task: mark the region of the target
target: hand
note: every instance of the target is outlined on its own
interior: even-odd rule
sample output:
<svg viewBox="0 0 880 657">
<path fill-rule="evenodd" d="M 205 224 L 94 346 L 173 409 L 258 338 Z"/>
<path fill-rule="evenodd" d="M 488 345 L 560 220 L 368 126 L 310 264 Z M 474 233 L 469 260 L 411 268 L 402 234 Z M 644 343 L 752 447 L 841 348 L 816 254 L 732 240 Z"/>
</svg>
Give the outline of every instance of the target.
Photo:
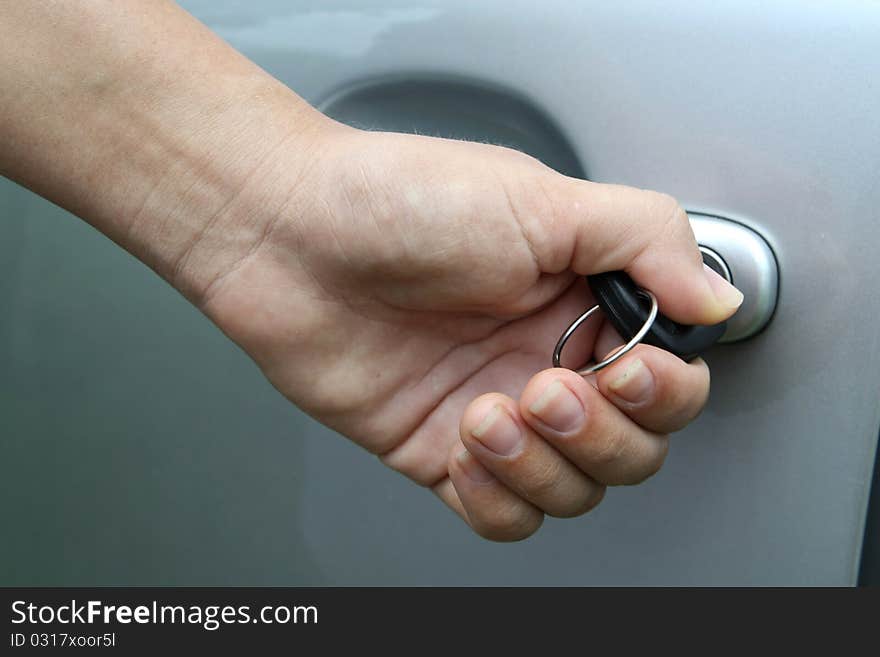
<svg viewBox="0 0 880 657">
<path fill-rule="evenodd" d="M 709 372 L 703 360 L 686 363 L 666 352 L 643 344 L 589 381 L 566 369 L 546 369 L 553 346 L 564 327 L 593 302 L 581 275 L 622 268 L 657 296 L 663 312 L 682 323 L 716 323 L 733 313 L 743 296 L 703 265 L 684 212 L 672 198 L 657 193 L 566 178 L 523 154 L 499 147 L 422 137 L 355 131 L 327 122 L 311 162 L 283 203 L 263 215 L 249 207 L 248 224 L 263 226 L 256 241 L 195 295 L 200 308 L 255 359 L 271 382 L 296 405 L 379 456 L 384 463 L 432 490 L 485 538 L 516 541 L 535 532 L 545 514 L 574 517 L 591 509 L 602 499 L 606 486 L 637 483 L 659 470 L 668 449 L 667 433 L 682 428 L 699 413 L 708 396 Z M 596 322 L 584 328 L 566 351 L 573 367 L 607 353 L 621 341 L 609 325 Z M 265 191 L 253 197 L 278 199 L 281 190 Z"/>
<path fill-rule="evenodd" d="M 566 369 L 543 370 L 561 330 L 592 302 L 581 275 L 623 268 L 657 296 L 664 314 L 685 323 L 714 323 L 732 314 L 743 297 L 703 265 L 685 215 L 672 198 L 655 193 L 570 179 L 515 151 L 479 144 L 349 130 L 321 116 L 289 89 L 240 55 L 172 2 L 7 3 L 1 15 L 0 88 L 11 90 L 0 102 L 0 172 L 82 217 L 163 275 L 249 353 L 281 392 L 312 415 L 376 454 L 388 465 L 433 490 L 481 535 L 501 541 L 523 538 L 536 530 L 544 514 L 574 516 L 598 504 L 606 485 L 637 483 L 658 469 L 667 451 L 666 435 L 697 415 L 708 394 L 708 372 L 701 360 L 689 364 L 644 345 L 587 382 Z M 618 339 L 606 325 L 586 327 L 566 352 L 573 366 L 609 351 Z"/>
</svg>

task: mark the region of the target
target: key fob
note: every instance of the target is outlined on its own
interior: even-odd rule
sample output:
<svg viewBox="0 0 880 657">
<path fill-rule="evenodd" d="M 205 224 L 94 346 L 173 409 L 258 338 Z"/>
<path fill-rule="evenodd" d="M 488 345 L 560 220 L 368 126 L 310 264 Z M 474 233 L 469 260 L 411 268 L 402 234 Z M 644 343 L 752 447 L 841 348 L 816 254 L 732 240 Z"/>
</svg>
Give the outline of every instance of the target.
<svg viewBox="0 0 880 657">
<path fill-rule="evenodd" d="M 587 281 L 596 301 L 619 334 L 626 340 L 631 339 L 643 325 L 649 314 L 649 303 L 629 275 L 622 271 L 613 271 L 587 276 Z M 667 350 L 685 361 L 692 360 L 718 341 L 726 331 L 726 321 L 711 326 L 685 325 L 673 321 L 659 313 L 651 328 L 645 336 L 642 342 Z"/>
</svg>

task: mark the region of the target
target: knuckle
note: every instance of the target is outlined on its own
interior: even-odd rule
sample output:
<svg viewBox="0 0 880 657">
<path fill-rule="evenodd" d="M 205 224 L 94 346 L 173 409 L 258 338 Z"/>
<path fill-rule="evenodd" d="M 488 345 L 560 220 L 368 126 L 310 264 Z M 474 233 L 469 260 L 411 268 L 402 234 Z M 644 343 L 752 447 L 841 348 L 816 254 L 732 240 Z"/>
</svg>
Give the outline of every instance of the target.
<svg viewBox="0 0 880 657">
<path fill-rule="evenodd" d="M 650 192 L 650 202 L 657 216 L 671 222 L 673 221 L 686 220 L 686 214 L 676 198 L 666 193 L 660 192 Z"/>
<path fill-rule="evenodd" d="M 641 459 L 621 484 L 626 485 L 638 485 L 657 474 L 661 469 L 668 453 L 668 437 L 662 436 L 650 454 Z"/>
<path fill-rule="evenodd" d="M 511 503 L 497 508 L 490 514 L 473 524 L 475 531 L 484 538 L 497 542 L 510 542 L 522 540 L 530 536 L 536 532 L 543 522 L 543 515 L 530 509 L 524 509 L 517 504 Z"/>
<path fill-rule="evenodd" d="M 652 214 L 656 219 L 655 227 L 659 235 L 664 237 L 671 236 L 677 237 L 692 230 L 686 213 L 679 203 L 677 199 L 668 194 L 657 192 L 652 192 L 650 203 Z"/>
<path fill-rule="evenodd" d="M 665 381 L 660 384 L 654 407 L 668 419 L 672 426 L 680 428 L 694 420 L 702 411 L 708 401 L 709 387 L 707 378 L 694 381 L 689 385 Z"/>
<path fill-rule="evenodd" d="M 559 518 L 570 518 L 582 515 L 592 510 L 603 500 L 606 488 L 602 485 L 594 484 L 584 490 L 582 495 L 570 499 L 552 509 L 547 511 L 548 515 Z"/>
<path fill-rule="evenodd" d="M 609 466 L 620 460 L 625 454 L 627 450 L 627 437 L 623 431 L 607 430 L 600 435 L 595 435 L 586 441 L 587 451 L 587 459 L 595 466 Z"/>
<path fill-rule="evenodd" d="M 698 388 L 699 392 L 697 408 L 697 415 L 701 411 L 708 401 L 711 387 L 711 377 L 708 365 L 703 361 L 700 362 L 700 380 Z"/>
<path fill-rule="evenodd" d="M 450 449 L 447 455 L 446 462 L 446 468 L 447 474 L 451 475 L 454 472 L 460 468 L 458 456 L 460 454 L 464 444 L 459 441 L 457 445 Z"/>
<path fill-rule="evenodd" d="M 597 468 L 611 465 L 626 453 L 628 437 L 624 428 L 619 426 L 608 416 L 604 407 L 605 399 L 600 391 L 588 387 L 587 394 L 582 397 L 585 413 L 582 427 L 576 434 L 563 438 L 579 455 L 579 462 Z"/>
<path fill-rule="evenodd" d="M 525 480 L 522 485 L 523 490 L 522 492 L 536 499 L 542 499 L 552 496 L 557 490 L 563 475 L 559 462 L 555 460 L 548 460 L 547 462 L 531 467 L 524 478 Z"/>
<path fill-rule="evenodd" d="M 486 148 L 503 159 L 513 164 L 523 165 L 533 167 L 540 167 L 544 166 L 539 159 L 523 151 L 506 146 L 494 144 L 485 144 Z"/>
<path fill-rule="evenodd" d="M 693 389 L 686 389 L 677 381 L 669 381 L 667 377 L 657 377 L 656 391 L 653 402 L 653 407 L 660 417 L 667 416 L 675 416 L 680 414 L 691 402 L 693 395 Z"/>
<path fill-rule="evenodd" d="M 684 405 L 683 422 L 684 426 L 695 420 L 702 412 L 708 402 L 709 392 L 708 385 L 690 397 L 689 401 Z"/>
<path fill-rule="evenodd" d="M 565 269 L 564 264 L 556 252 L 555 246 L 559 211 L 555 193 L 550 189 L 544 172 L 527 169 L 509 177 L 501 177 L 501 187 L 510 217 L 535 268 L 525 269 L 518 273 L 532 283 L 536 272 L 546 270 L 552 273 L 557 273 Z M 516 270 L 510 274 L 518 274 Z"/>
</svg>

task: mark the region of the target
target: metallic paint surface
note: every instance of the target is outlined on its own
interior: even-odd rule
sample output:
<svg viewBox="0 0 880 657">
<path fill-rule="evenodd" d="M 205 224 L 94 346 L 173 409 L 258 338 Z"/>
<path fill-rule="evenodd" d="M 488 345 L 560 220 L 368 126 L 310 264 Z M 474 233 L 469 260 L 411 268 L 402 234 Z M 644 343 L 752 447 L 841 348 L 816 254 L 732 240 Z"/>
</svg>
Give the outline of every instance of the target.
<svg viewBox="0 0 880 657">
<path fill-rule="evenodd" d="M 0 584 L 68 584 L 774 584 L 842 585 L 855 583 L 880 418 L 880 337 L 878 333 L 880 208 L 880 8 L 875 2 L 665 2 L 381 1 L 313 2 L 189 0 L 182 4 L 251 58 L 316 104 L 367 77 L 398 74 L 459 76 L 515 89 L 559 124 L 592 179 L 665 190 L 689 209 L 741 219 L 767 237 L 778 259 L 781 276 L 778 308 L 769 328 L 748 342 L 718 347 L 707 356 L 713 372 L 713 395 L 703 416 L 676 438 L 662 473 L 642 486 L 612 490 L 596 512 L 575 521 L 549 520 L 536 538 L 502 546 L 480 540 L 432 497 L 289 406 L 262 378 L 247 358 L 173 291 L 92 229 L 9 182 L 0 183 L 0 414 L 2 418 Z"/>
</svg>

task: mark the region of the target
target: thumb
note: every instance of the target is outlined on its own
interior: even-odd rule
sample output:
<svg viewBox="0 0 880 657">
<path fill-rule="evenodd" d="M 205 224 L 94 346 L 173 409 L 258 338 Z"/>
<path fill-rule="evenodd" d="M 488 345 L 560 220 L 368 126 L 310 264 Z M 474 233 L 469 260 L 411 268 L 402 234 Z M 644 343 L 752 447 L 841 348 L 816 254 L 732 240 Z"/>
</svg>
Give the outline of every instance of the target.
<svg viewBox="0 0 880 657">
<path fill-rule="evenodd" d="M 713 324 L 725 320 L 735 312 L 744 299 L 742 293 L 720 276 L 704 265 L 686 214 L 674 198 L 665 194 L 618 185 L 601 184 L 555 175 L 555 185 L 549 189 L 554 200 L 553 217 L 534 228 L 533 234 L 541 235 L 541 249 L 535 249 L 539 264 L 547 274 L 570 269 L 583 276 L 614 270 L 625 270 L 637 284 L 655 294 L 663 314 L 676 321 L 689 324 Z"/>
</svg>

